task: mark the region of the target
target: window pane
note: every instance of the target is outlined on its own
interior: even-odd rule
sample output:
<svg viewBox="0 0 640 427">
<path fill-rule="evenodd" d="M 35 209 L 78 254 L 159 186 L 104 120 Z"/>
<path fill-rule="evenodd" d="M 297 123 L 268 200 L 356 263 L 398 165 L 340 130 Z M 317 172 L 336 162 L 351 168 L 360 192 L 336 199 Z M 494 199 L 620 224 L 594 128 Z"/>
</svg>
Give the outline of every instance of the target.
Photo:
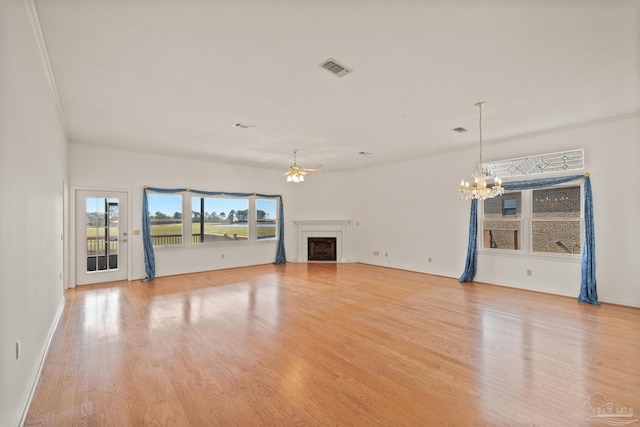
<svg viewBox="0 0 640 427">
<path fill-rule="evenodd" d="M 533 219 L 550 218 L 579 218 L 581 210 L 581 186 L 574 186 L 570 187 L 562 187 L 549 189 L 533 190 Z"/>
<path fill-rule="evenodd" d="M 500 249 L 519 250 L 521 249 L 521 242 L 522 238 L 521 233 L 521 221 L 511 221 L 485 220 L 483 223 L 483 247 L 486 248 Z"/>
<path fill-rule="evenodd" d="M 248 217 L 249 200 L 247 199 L 192 197 L 192 242 L 196 243 L 201 242 L 230 241 L 246 240 L 249 238 Z"/>
<path fill-rule="evenodd" d="M 148 201 L 151 229 L 152 244 L 156 246 L 182 245 L 182 195 L 156 194 L 148 194 Z"/>
<path fill-rule="evenodd" d="M 515 216 L 517 213 L 517 202 L 516 200 L 512 198 L 508 199 L 503 198 L 502 215 L 505 216 Z"/>
<path fill-rule="evenodd" d="M 522 202 L 521 203 L 522 196 L 521 192 L 511 192 L 494 198 L 484 200 L 483 204 L 484 208 L 484 218 L 489 219 L 494 219 L 506 217 L 510 219 L 519 218 L 521 217 Z"/>
<path fill-rule="evenodd" d="M 581 206 L 581 186 L 576 186 L 536 190 L 532 191 L 532 250 L 536 252 L 580 254 L 581 250 L 580 246 L 581 238 L 580 222 Z"/>
<path fill-rule="evenodd" d="M 573 221 L 532 221 L 532 233 L 533 237 L 532 248 L 533 252 L 559 253 L 581 254 L 581 243 L 580 221 L 576 220 Z"/>
<path fill-rule="evenodd" d="M 521 231 L 522 203 L 522 192 L 510 192 L 498 197 L 484 200 L 483 205 L 484 214 L 483 227 L 483 248 L 515 250 L 520 250 L 522 239 Z"/>
<path fill-rule="evenodd" d="M 272 199 L 256 199 L 257 239 L 272 239 L 277 237 L 276 228 L 277 215 L 276 200 Z"/>
<path fill-rule="evenodd" d="M 118 199 L 92 198 L 86 198 L 85 229 L 87 241 L 87 272 L 91 272 L 99 270 L 117 270 L 118 266 L 119 206 Z"/>
</svg>

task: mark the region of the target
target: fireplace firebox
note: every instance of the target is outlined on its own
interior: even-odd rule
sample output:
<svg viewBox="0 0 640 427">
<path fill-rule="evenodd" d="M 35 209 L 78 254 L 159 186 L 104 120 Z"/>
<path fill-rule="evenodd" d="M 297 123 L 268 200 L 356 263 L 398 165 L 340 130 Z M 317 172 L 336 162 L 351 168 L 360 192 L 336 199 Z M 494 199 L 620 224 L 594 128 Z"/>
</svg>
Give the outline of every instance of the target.
<svg viewBox="0 0 640 427">
<path fill-rule="evenodd" d="M 308 249 L 307 257 L 308 261 L 337 261 L 337 254 L 336 245 L 337 239 L 334 237 L 308 237 L 307 245 Z"/>
</svg>

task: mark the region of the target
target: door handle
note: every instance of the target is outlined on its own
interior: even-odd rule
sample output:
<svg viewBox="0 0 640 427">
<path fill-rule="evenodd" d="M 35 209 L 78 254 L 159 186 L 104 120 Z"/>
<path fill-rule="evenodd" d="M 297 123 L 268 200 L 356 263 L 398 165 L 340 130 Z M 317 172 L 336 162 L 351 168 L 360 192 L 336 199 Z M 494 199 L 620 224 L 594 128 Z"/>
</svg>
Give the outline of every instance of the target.
<svg viewBox="0 0 640 427">
<path fill-rule="evenodd" d="M 123 242 L 125 242 L 129 241 L 125 238 L 126 239 L 122 239 L 119 241 Z"/>
</svg>

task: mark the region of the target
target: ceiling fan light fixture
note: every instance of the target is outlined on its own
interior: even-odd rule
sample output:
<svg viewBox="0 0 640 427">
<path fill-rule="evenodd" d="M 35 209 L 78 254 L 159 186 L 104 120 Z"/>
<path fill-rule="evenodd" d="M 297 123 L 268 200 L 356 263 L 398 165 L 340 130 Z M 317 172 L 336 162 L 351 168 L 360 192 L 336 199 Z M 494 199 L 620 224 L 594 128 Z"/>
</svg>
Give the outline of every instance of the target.
<svg viewBox="0 0 640 427">
<path fill-rule="evenodd" d="M 304 175 L 302 174 L 291 174 L 287 176 L 287 182 L 291 182 L 295 183 L 304 182 Z"/>
<path fill-rule="evenodd" d="M 297 151 L 299 150 L 294 150 L 294 161 L 292 166 L 290 166 L 288 171 L 283 175 L 287 176 L 286 181 L 295 183 L 304 182 L 304 176 L 311 172 L 320 172 L 320 170 L 318 169 L 304 168 L 297 165 Z"/>
</svg>

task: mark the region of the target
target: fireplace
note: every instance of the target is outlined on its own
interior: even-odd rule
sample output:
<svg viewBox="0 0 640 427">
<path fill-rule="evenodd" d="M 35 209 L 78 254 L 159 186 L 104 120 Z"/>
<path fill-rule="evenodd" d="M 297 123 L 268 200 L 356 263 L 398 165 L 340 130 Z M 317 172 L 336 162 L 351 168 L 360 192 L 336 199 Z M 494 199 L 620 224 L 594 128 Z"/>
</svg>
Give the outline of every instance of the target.
<svg viewBox="0 0 640 427">
<path fill-rule="evenodd" d="M 308 261 L 337 261 L 336 237 L 308 237 L 307 242 L 308 251 L 307 258 Z"/>
<path fill-rule="evenodd" d="M 296 220 L 298 231 L 298 245 L 297 262 L 314 261 L 309 257 L 313 250 L 309 247 L 311 238 L 320 238 L 320 244 L 314 244 L 313 252 L 324 252 L 331 246 L 326 239 L 333 239 L 332 252 L 335 252 L 330 260 L 325 254 L 319 255 L 324 258 L 318 261 L 333 262 L 348 262 L 347 241 L 347 235 L 349 220 Z"/>
</svg>

